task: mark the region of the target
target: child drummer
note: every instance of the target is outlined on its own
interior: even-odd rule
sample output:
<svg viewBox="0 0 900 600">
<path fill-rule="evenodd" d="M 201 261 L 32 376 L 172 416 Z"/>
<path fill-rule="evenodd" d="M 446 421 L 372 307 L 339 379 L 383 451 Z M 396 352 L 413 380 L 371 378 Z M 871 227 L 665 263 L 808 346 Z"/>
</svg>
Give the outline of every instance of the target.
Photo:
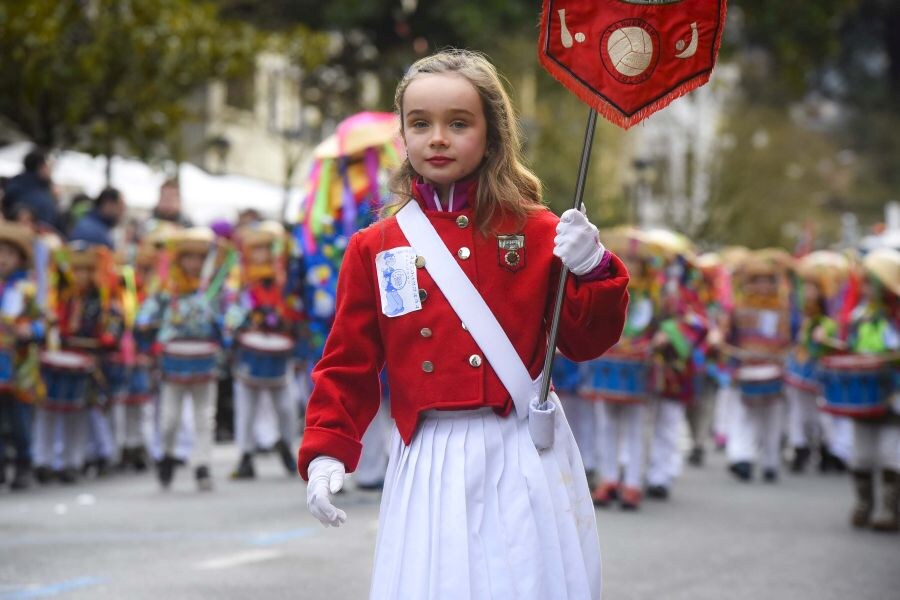
<svg viewBox="0 0 900 600">
<path fill-rule="evenodd" d="M 138 329 L 134 327 L 133 318 L 129 317 L 125 319 L 128 328 L 123 339 L 128 339 L 129 349 L 123 348 L 121 353 L 128 366 L 123 387 L 116 401 L 122 416 L 123 429 L 120 436 L 121 456 L 120 465 L 125 468 L 130 467 L 137 471 L 146 470 L 148 458 L 144 427 L 147 415 L 147 409 L 154 396 L 154 387 L 152 345 L 155 340 L 156 330 L 151 326 Z M 149 241 L 138 246 L 134 256 L 134 269 L 123 268 L 124 296 L 131 311 L 142 305 L 152 291 L 157 290 L 160 282 L 157 267 L 160 251 Z"/>
<path fill-rule="evenodd" d="M 174 455 L 177 434 L 181 423 L 185 398 L 190 396 L 193 408 L 195 432 L 194 443 L 195 478 L 199 490 L 207 491 L 213 488 L 210 467 L 213 443 L 217 384 L 216 359 L 221 342 L 219 290 L 213 284 L 221 279 L 211 275 L 217 266 L 213 231 L 204 227 L 195 227 L 174 233 L 169 241 L 171 260 L 165 288 L 145 301 L 139 312 L 136 324 L 138 328 L 159 322 L 156 350 L 163 354 L 162 380 L 160 394 L 163 454 L 158 466 L 158 478 L 163 488 L 168 488 L 172 482 L 177 461 Z M 184 351 L 188 356 L 181 362 L 170 350 L 174 343 L 182 340 L 191 342 Z M 196 351 L 199 355 L 189 356 Z M 204 360 L 190 360 L 200 357 Z"/>
<path fill-rule="evenodd" d="M 880 356 L 885 358 L 885 375 L 894 379 L 893 391 L 885 406 L 869 417 L 853 418 L 853 447 L 850 459 L 856 495 L 856 503 L 851 515 L 851 524 L 855 527 L 871 526 L 874 530 L 895 532 L 900 530 L 900 392 L 897 388 L 896 359 L 900 344 L 900 252 L 892 249 L 879 249 L 871 252 L 863 259 L 863 266 L 866 274 L 861 301 L 853 312 L 849 341 L 844 347 L 855 354 Z M 872 516 L 875 506 L 875 471 L 881 469 L 881 503 L 876 515 Z M 829 343 L 826 332 L 820 331 L 815 334 L 822 343 Z"/>
<path fill-rule="evenodd" d="M 284 229 L 279 223 L 270 221 L 242 227 L 235 233 L 243 261 L 243 284 L 241 292 L 226 314 L 226 328 L 237 333 L 237 355 L 253 350 L 249 346 L 242 348 L 242 334 L 248 332 L 262 332 L 275 342 L 285 342 L 286 346 L 283 350 L 288 354 L 294 354 L 293 330 L 296 325 L 298 315 L 289 309 L 285 302 L 283 282 L 280 278 L 283 270 L 286 237 Z M 250 479 L 255 477 L 252 453 L 255 447 L 254 427 L 259 403 L 266 392 L 270 395 L 278 423 L 279 438 L 275 446 L 288 473 L 296 473 L 293 442 L 297 426 L 297 416 L 294 404 L 297 399 L 289 397 L 288 377 L 293 368 L 285 361 L 285 372 L 280 374 L 267 373 L 265 379 L 254 376 L 248 364 L 237 364 L 234 373 L 235 422 L 236 439 L 241 451 L 240 461 L 231 477 L 238 479 Z"/>
<path fill-rule="evenodd" d="M 65 483 L 73 483 L 84 464 L 85 453 L 90 440 L 93 461 L 101 473 L 113 457 L 114 445 L 111 426 L 107 415 L 108 399 L 102 376 L 97 368 L 97 360 L 114 347 L 121 332 L 121 321 L 116 309 L 112 292 L 108 284 L 114 275 L 107 248 L 87 245 L 83 242 L 73 242 L 56 252 L 54 259 L 55 284 L 51 290 L 51 304 L 57 327 L 50 341 L 52 350 L 57 334 L 64 350 L 60 355 L 75 371 L 89 374 L 80 396 L 61 391 L 57 398 L 50 381 L 44 381 L 48 386 L 48 400 L 36 416 L 36 439 L 35 444 L 38 480 L 46 480 L 49 470 L 54 466 L 55 416 L 63 421 L 61 469 L 57 476 Z"/>
<path fill-rule="evenodd" d="M 792 258 L 781 250 L 767 249 L 753 252 L 746 256 L 737 267 L 734 279 L 737 295 L 725 351 L 741 362 L 741 368 L 736 373 L 736 379 L 740 380 L 744 372 L 771 379 L 773 392 L 753 396 L 742 390 L 741 400 L 735 403 L 728 439 L 727 451 L 731 473 L 741 481 L 750 481 L 758 455 L 762 464 L 764 480 L 771 483 L 777 481 L 780 461 L 779 451 L 783 427 L 784 399 L 780 385 L 783 381 L 781 366 L 790 345 L 790 332 L 788 272 Z M 744 371 L 748 367 L 756 371 Z"/>
<path fill-rule="evenodd" d="M 44 322 L 36 300 L 36 287 L 28 277 L 28 268 L 31 262 L 33 234 L 29 228 L 17 224 L 0 222 L 0 354 L 0 421 L 7 421 L 12 445 L 15 451 L 15 470 L 11 485 L 11 490 L 21 490 L 30 486 L 32 477 L 32 428 L 33 402 L 42 396 L 37 344 L 44 336 Z M 0 477 L 5 479 L 6 439 L 0 438 Z"/>
</svg>

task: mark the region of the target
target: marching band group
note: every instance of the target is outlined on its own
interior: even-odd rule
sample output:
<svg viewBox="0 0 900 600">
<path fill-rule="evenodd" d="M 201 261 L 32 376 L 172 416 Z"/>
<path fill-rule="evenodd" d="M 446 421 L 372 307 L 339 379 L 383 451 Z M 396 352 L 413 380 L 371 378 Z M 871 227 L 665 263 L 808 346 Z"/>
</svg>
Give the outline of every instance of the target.
<svg viewBox="0 0 900 600">
<path fill-rule="evenodd" d="M 190 451 L 199 490 L 213 487 L 210 468 L 219 376 L 228 366 L 233 374 L 237 441 L 242 451 L 233 478 L 253 478 L 254 422 L 262 396 L 270 396 L 278 424 L 277 451 L 290 475 L 296 472 L 295 447 L 299 392 L 293 393 L 302 360 L 295 360 L 301 323 L 300 300 L 285 291 L 284 273 L 289 245 L 281 223 L 263 222 L 239 228 L 228 242 L 204 227 L 180 228 L 162 221 L 127 255 L 115 256 L 107 247 L 79 242 L 62 243 L 53 235 L 34 236 L 28 227 L 3 221 L 0 225 L 0 310 L 3 326 L 0 348 L 0 372 L 3 416 L 15 454 L 11 489 L 24 489 L 36 481 L 72 483 L 92 468 L 102 475 L 114 464 L 144 472 L 154 461 L 161 486 L 170 486 L 176 469 Z M 6 478 L 8 455 L 4 439 L 1 475 Z"/>
<path fill-rule="evenodd" d="M 851 470 L 857 499 L 850 518 L 853 526 L 896 532 L 900 526 L 900 403 L 897 398 L 898 298 L 900 291 L 900 251 L 879 248 L 862 257 L 853 252 L 815 251 L 797 259 L 781 249 L 750 250 L 736 246 L 697 256 L 687 239 L 667 231 L 622 228 L 600 233 L 606 244 L 628 265 L 630 302 L 625 330 L 619 343 L 600 359 L 578 365 L 558 355 L 553 378 L 573 425 L 591 485 L 594 504 L 603 508 L 616 501 L 623 509 L 638 509 L 643 497 L 666 500 L 683 464 L 679 445 L 685 425 L 690 440 L 689 463 L 702 466 L 708 440 L 726 453 L 730 472 L 738 481 L 751 481 L 757 469 L 765 482 L 776 483 L 783 460 L 794 474 L 803 472 L 816 452 L 821 472 Z M 880 500 L 875 497 L 876 480 L 880 480 Z"/>
<path fill-rule="evenodd" d="M 697 256 L 688 240 L 671 232 L 622 227 L 600 233 L 605 245 L 626 263 L 630 275 L 627 323 L 621 341 L 601 359 L 579 364 L 557 356 L 552 379 L 572 424 L 597 507 L 639 508 L 643 498 L 667 499 L 682 466 L 682 431 L 690 436 L 689 463 L 702 465 L 709 441 L 727 453 L 730 472 L 740 481 L 751 481 L 757 469 L 765 482 L 777 482 L 782 462 L 799 474 L 817 454 L 821 471 L 850 469 L 856 496 L 852 525 L 896 532 L 900 526 L 900 409 L 896 396 L 900 252 L 881 248 L 861 257 L 851 252 L 816 251 L 796 259 L 782 250 L 732 247 Z M 210 229 L 159 226 L 127 256 L 116 256 L 104 247 L 59 243 L 15 223 L 0 223 L 0 386 L 6 432 L 0 474 L 5 481 L 10 462 L 12 490 L 57 479 L 71 484 L 92 465 L 100 472 L 113 463 L 143 471 L 154 462 L 160 485 L 168 487 L 189 445 L 198 489 L 212 489 L 211 464 L 218 374 L 227 361 L 234 376 L 235 434 L 239 454 L 232 478 L 254 478 L 255 420 L 263 395 L 270 396 L 277 422 L 276 449 L 288 473 L 295 473 L 298 411 L 304 400 L 296 379 L 306 377 L 302 353 L 303 300 L 284 284 L 291 242 L 280 223 L 265 222 L 238 228 L 231 243 L 222 242 Z"/>
</svg>

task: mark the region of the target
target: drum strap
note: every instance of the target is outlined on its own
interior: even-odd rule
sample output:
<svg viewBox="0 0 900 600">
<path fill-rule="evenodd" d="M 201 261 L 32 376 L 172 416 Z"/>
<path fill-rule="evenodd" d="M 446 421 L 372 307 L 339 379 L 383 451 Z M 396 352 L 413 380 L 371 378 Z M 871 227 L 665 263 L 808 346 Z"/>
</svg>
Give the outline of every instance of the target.
<svg viewBox="0 0 900 600">
<path fill-rule="evenodd" d="M 465 325 L 512 398 L 519 418 L 524 419 L 528 417 L 530 403 L 536 396 L 537 387 L 512 343 L 483 298 L 449 251 L 432 224 L 415 201 L 410 201 L 396 215 L 400 229 L 417 253 L 425 258 L 425 267 L 458 316 Z"/>
</svg>

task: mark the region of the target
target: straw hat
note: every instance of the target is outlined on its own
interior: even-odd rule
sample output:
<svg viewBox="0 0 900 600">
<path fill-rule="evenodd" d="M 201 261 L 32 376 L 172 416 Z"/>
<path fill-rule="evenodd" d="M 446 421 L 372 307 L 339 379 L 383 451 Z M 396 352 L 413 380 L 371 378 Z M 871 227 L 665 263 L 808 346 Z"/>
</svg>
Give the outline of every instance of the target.
<svg viewBox="0 0 900 600">
<path fill-rule="evenodd" d="M 900 251 L 888 248 L 882 248 L 871 251 L 863 259 L 863 265 L 867 272 L 875 278 L 883 285 L 895 295 L 900 296 Z"/>
<path fill-rule="evenodd" d="M 793 264 L 793 258 L 785 250 L 776 248 L 768 248 L 750 252 L 742 259 L 737 263 L 736 270 L 739 274 L 744 276 L 765 275 L 774 275 L 785 274 L 789 271 Z"/>
<path fill-rule="evenodd" d="M 644 233 L 644 239 L 646 243 L 657 250 L 657 252 L 668 258 L 673 258 L 676 256 L 681 256 L 693 263 L 695 259 L 695 251 L 692 242 L 686 236 L 664 229 L 652 229 Z"/>
<path fill-rule="evenodd" d="M 11 222 L 0 222 L 0 241 L 11 244 L 19 250 L 24 258 L 25 267 L 29 266 L 32 260 L 33 232 L 26 226 Z"/>
<path fill-rule="evenodd" d="M 82 241 L 76 241 L 66 244 L 66 250 L 69 264 L 72 268 L 83 267 L 96 267 L 100 258 L 99 254 L 101 246 L 90 245 Z"/>
<path fill-rule="evenodd" d="M 156 223 L 155 227 L 144 236 L 142 242 L 148 244 L 160 247 L 165 245 L 175 234 L 181 230 L 179 226 L 173 223 L 166 221 L 160 221 Z"/>
<path fill-rule="evenodd" d="M 191 227 L 193 228 L 183 229 L 176 232 L 171 236 L 169 242 L 173 250 L 176 255 L 189 252 L 206 254 L 215 240 L 215 235 L 213 231 L 207 227 Z"/>
<path fill-rule="evenodd" d="M 269 245 L 285 235 L 284 227 L 276 221 L 263 221 L 263 222 L 242 227 L 236 232 L 236 238 L 241 246 L 247 248 L 264 245 Z"/>
<path fill-rule="evenodd" d="M 819 250 L 811 253 L 803 257 L 796 262 L 795 269 L 797 274 L 800 278 L 820 285 L 828 296 L 836 294 L 840 285 L 848 278 L 850 270 L 850 262 L 844 254 L 827 250 Z"/>
<path fill-rule="evenodd" d="M 697 257 L 696 262 L 696 267 L 705 272 L 713 271 L 723 265 L 723 261 L 721 256 L 714 252 L 707 252 Z"/>
</svg>

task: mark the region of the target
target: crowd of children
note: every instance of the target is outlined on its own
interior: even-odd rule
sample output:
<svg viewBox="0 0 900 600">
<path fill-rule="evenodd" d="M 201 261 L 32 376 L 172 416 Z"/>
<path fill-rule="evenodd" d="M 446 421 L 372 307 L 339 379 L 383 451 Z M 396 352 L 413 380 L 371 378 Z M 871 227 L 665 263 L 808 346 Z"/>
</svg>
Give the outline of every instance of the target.
<svg viewBox="0 0 900 600">
<path fill-rule="evenodd" d="M 300 305 L 283 284 L 290 239 L 280 222 L 257 222 L 238 228 L 228 240 L 205 227 L 184 228 L 161 222 L 128 252 L 116 254 L 104 246 L 73 242 L 66 244 L 53 235 L 37 235 L 25 225 L 0 221 L 0 315 L 3 319 L 0 346 L 0 430 L 4 434 L 0 451 L 0 476 L 14 491 L 55 481 L 73 483 L 85 475 L 103 476 L 114 468 L 143 471 L 155 464 L 161 486 L 170 486 L 177 466 L 190 459 L 199 490 L 212 489 L 211 463 L 219 381 L 232 372 L 238 407 L 235 428 L 242 453 L 233 478 L 253 478 L 252 455 L 259 437 L 253 428 L 264 391 L 270 395 L 278 421 L 278 439 L 274 445 L 289 475 L 296 474 L 295 443 L 299 429 L 298 409 L 302 400 L 294 378 L 305 378 L 304 365 L 293 359 L 300 336 Z"/>
<path fill-rule="evenodd" d="M 620 255 L 631 273 L 629 310 L 621 341 L 600 359 L 578 365 L 559 358 L 556 375 L 568 413 L 593 422 L 574 427 L 593 488 L 594 503 L 603 508 L 617 501 L 623 509 L 638 509 L 643 497 L 666 499 L 683 463 L 678 441 L 688 434 L 688 463 L 701 466 L 710 441 L 727 454 L 730 473 L 739 481 L 750 482 L 758 469 L 764 482 L 778 482 L 783 463 L 793 473 L 803 473 L 814 456 L 821 472 L 852 472 L 857 499 L 851 518 L 853 526 L 895 531 L 900 527 L 898 473 L 900 454 L 896 381 L 898 353 L 898 292 L 900 288 L 900 251 L 881 248 L 862 256 L 854 252 L 817 251 L 797 258 L 778 248 L 755 251 L 731 246 L 715 253 L 696 255 L 689 242 L 668 232 L 620 228 L 600 233 L 608 247 Z M 875 496 L 876 481 L 880 481 L 880 500 Z"/>
</svg>

